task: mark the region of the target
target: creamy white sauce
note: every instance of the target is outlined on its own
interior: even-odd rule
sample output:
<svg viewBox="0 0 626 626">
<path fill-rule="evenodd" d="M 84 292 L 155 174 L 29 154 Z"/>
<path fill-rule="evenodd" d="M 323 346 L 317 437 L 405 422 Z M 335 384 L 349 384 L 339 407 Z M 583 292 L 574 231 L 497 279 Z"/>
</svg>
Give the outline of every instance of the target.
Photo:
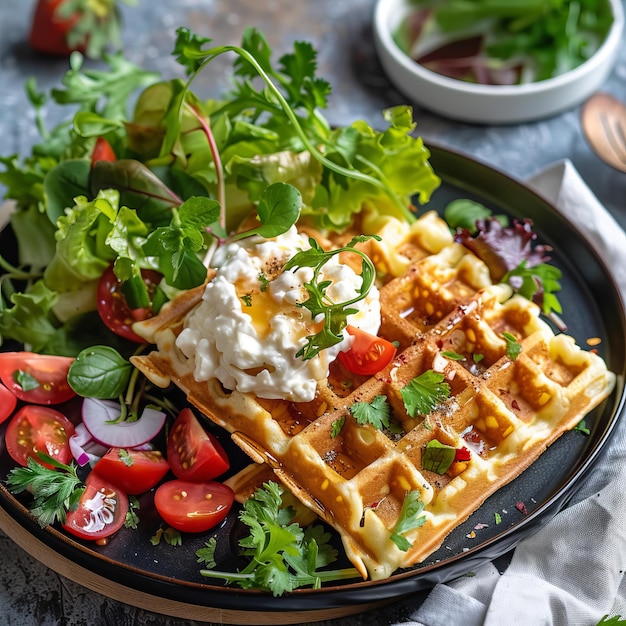
<svg viewBox="0 0 626 626">
<path fill-rule="evenodd" d="M 208 283 L 201 303 L 187 317 L 184 329 L 175 343 L 186 357 L 195 361 L 194 378 L 200 382 L 216 377 L 227 389 L 253 393 L 262 398 L 308 402 L 314 398 L 317 383 L 327 377 L 329 366 L 340 351 L 348 350 L 353 339 L 344 331 L 344 340 L 306 361 L 295 355 L 306 343 L 306 337 L 315 333 L 314 323 L 308 310 L 296 305 L 309 297 L 302 285 L 312 279 L 313 271 L 310 267 L 276 274 L 299 250 L 309 248 L 308 238 L 292 227 L 286 234 L 270 240 L 254 236 L 219 248 L 211 263 L 217 270 L 216 276 Z M 349 266 L 340 263 L 336 254 L 323 268 L 320 279 L 333 281 L 325 293 L 334 302 L 345 302 L 355 297 L 362 280 Z M 373 286 L 366 298 L 353 305 L 359 312 L 348 317 L 348 323 L 373 334 L 377 333 L 380 323 L 379 291 Z M 259 276 L 271 279 L 267 284 Z"/>
</svg>

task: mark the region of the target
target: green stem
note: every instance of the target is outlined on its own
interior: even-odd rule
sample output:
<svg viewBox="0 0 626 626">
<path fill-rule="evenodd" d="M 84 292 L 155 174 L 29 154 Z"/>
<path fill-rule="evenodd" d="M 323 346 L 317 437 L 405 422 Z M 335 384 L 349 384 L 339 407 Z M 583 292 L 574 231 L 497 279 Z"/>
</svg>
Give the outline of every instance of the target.
<svg viewBox="0 0 626 626">
<path fill-rule="evenodd" d="M 244 49 L 238 46 L 220 46 L 202 52 L 204 59 L 190 77 L 185 86 L 181 103 L 181 113 L 182 111 L 182 103 L 193 81 L 212 60 L 226 52 L 233 52 L 242 57 L 251 64 L 277 100 L 286 116 L 304 145 L 314 158 L 327 168 L 336 173 L 368 183 L 384 191 L 411 223 L 415 218 L 403 201 L 390 187 L 383 176 L 379 179 L 355 169 L 344 167 L 326 158 L 311 142 L 303 130 L 295 113 L 278 88 L 252 55 Z"/>
</svg>

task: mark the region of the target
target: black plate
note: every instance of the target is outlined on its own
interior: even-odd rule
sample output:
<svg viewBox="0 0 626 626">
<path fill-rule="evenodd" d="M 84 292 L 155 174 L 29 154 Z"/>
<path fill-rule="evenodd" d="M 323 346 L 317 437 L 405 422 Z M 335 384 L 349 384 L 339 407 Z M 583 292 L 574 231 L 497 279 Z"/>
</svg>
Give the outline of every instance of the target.
<svg viewBox="0 0 626 626">
<path fill-rule="evenodd" d="M 339 608 L 390 600 L 428 588 L 439 582 L 467 573 L 482 563 L 499 557 L 546 522 L 566 504 L 576 486 L 593 467 L 604 445 L 611 435 L 624 403 L 625 331 L 624 306 L 610 273 L 582 232 L 538 195 L 519 182 L 466 156 L 431 145 L 433 167 L 444 182 L 427 207 L 440 210 L 451 200 L 462 197 L 476 199 L 498 213 L 505 212 L 514 217 L 532 219 L 540 241 L 553 247 L 552 262 L 563 271 L 561 300 L 569 333 L 583 346 L 589 337 L 598 337 L 602 340 L 597 349 L 618 376 L 617 386 L 612 395 L 588 416 L 589 437 L 577 432 L 566 433 L 525 472 L 486 501 L 484 505 L 448 536 L 442 547 L 425 562 L 412 570 L 395 574 L 389 580 L 351 582 L 316 590 L 305 589 L 277 598 L 265 593 L 244 591 L 209 582 L 199 574 L 195 553 L 208 537 L 185 536 L 182 546 L 174 548 L 164 544 L 153 547 L 149 541 L 159 524 L 156 515 L 150 515 L 151 496 L 143 497 L 140 528 L 134 531 L 123 529 L 104 547 L 78 541 L 53 528 L 40 528 L 29 515 L 24 505 L 28 501 L 16 499 L 0 485 L 0 506 L 35 539 L 49 546 L 58 554 L 123 587 L 194 606 L 239 611 L 310 611 Z M 238 531 L 236 515 L 232 514 L 217 532 L 218 541 L 235 552 Z M 0 477 L 3 481 L 12 466 L 4 449 L 3 427 L 0 431 Z M 231 446 L 233 467 L 236 471 L 248 461 L 243 454 Z M 11 236 L 5 231 L 1 243 L 4 252 L 10 244 Z M 527 513 L 516 507 L 516 503 L 524 503 Z M 229 446 L 228 437 L 222 432 L 222 441 Z M 501 515 L 501 523 L 495 524 L 495 514 Z"/>
</svg>

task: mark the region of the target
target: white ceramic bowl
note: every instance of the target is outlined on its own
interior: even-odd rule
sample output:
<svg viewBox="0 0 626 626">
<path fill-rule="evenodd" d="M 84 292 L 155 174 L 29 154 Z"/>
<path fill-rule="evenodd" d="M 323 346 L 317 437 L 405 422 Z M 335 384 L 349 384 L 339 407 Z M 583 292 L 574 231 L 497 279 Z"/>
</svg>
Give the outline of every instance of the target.
<svg viewBox="0 0 626 626">
<path fill-rule="evenodd" d="M 427 69 L 415 62 L 397 46 L 393 39 L 393 34 L 411 8 L 407 0 L 378 0 L 374 14 L 374 34 L 377 51 L 383 68 L 394 85 L 417 104 L 443 116 L 466 122 L 492 124 L 505 124 L 531 121 L 551 116 L 576 106 L 600 87 L 613 67 L 621 42 L 624 25 L 624 11 L 621 0 L 609 0 L 614 12 L 614 21 L 606 39 L 597 52 L 583 64 L 564 74 L 542 81 L 518 85 L 492 85 L 476 84 L 443 76 Z"/>
</svg>

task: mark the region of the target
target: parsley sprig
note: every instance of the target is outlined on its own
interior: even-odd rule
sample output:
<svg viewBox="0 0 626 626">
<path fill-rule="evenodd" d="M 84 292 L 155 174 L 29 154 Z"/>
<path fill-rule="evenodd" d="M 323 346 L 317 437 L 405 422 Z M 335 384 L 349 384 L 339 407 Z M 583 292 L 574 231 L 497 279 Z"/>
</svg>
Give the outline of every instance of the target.
<svg viewBox="0 0 626 626">
<path fill-rule="evenodd" d="M 66 465 L 43 453 L 39 453 L 40 460 L 52 467 L 46 467 L 32 458 L 28 458 L 26 467 L 17 467 L 12 469 L 7 476 L 7 485 L 12 494 L 18 494 L 28 490 L 34 497 L 29 511 L 37 520 L 42 528 L 57 521 L 64 522 L 67 510 L 75 509 L 85 488 L 84 484 L 77 474 L 77 468 L 75 464 Z"/>
<path fill-rule="evenodd" d="M 359 235 L 355 237 L 343 247 L 327 251 L 322 248 L 314 238 L 309 239 L 310 249 L 302 250 L 292 257 L 284 266 L 284 271 L 295 270 L 304 267 L 314 268 L 313 278 L 304 286 L 310 297 L 297 305 L 309 310 L 314 321 L 321 315 L 324 327 L 318 332 L 308 337 L 306 343 L 295 355 L 306 360 L 313 358 L 323 349 L 331 347 L 344 339 L 342 332 L 347 324 L 347 317 L 359 311 L 351 306 L 364 299 L 374 283 L 376 272 L 375 266 L 366 254 L 354 246 L 372 238 L 380 240 L 378 236 Z M 325 264 L 334 256 L 346 252 L 357 254 L 362 259 L 361 270 L 362 282 L 354 298 L 344 302 L 332 302 L 327 296 L 326 291 L 332 283 L 328 280 L 320 280 L 321 273 Z"/>
<path fill-rule="evenodd" d="M 211 537 L 205 547 L 197 551 L 198 561 L 206 565 L 201 574 L 208 577 L 223 579 L 230 583 L 234 583 L 245 589 L 257 589 L 270 590 L 275 597 L 303 586 L 320 587 L 323 582 L 360 577 L 355 568 L 320 571 L 324 567 L 336 560 L 337 552 L 328 542 L 331 536 L 319 525 L 309 526 L 304 530 L 296 523 L 292 521 L 294 513 L 290 507 L 283 507 L 282 500 L 283 487 L 273 482 L 267 482 L 247 500 L 239 516 L 240 521 L 250 528 L 250 534 L 239 541 L 243 556 L 250 558 L 249 564 L 237 573 L 220 571 L 213 569 L 216 565 L 215 559 L 216 539 Z"/>
</svg>

